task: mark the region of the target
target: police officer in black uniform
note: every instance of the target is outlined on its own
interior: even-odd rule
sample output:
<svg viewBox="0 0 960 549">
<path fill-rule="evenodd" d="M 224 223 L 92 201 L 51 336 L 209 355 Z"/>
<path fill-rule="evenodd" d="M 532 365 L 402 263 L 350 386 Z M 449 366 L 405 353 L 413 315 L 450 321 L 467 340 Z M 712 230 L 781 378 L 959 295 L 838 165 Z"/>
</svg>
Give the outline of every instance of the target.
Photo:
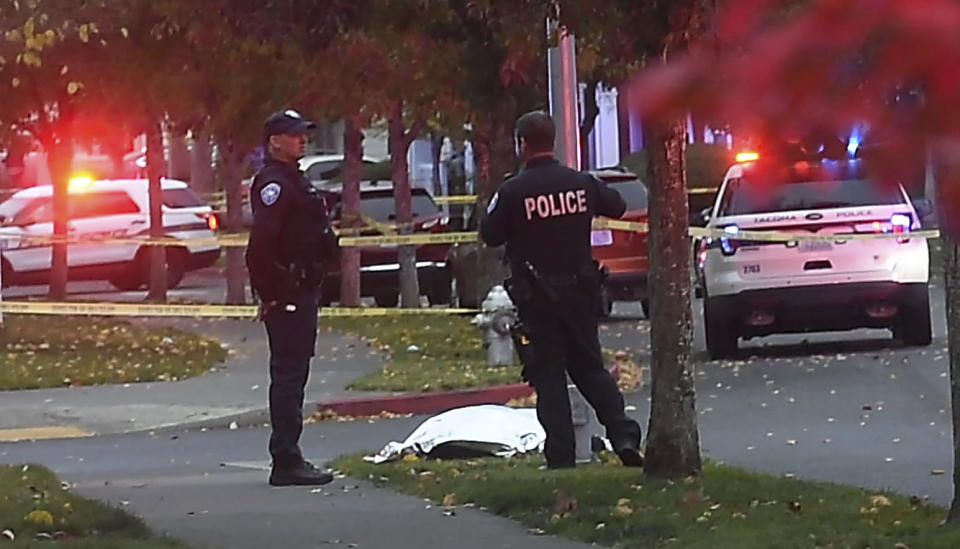
<svg viewBox="0 0 960 549">
<path fill-rule="evenodd" d="M 323 198 L 298 169 L 298 161 L 305 153 L 307 131 L 315 126 L 292 109 L 272 114 L 265 122 L 266 154 L 265 164 L 255 177 L 250 192 L 254 218 L 246 258 L 252 287 L 261 302 L 259 316 L 265 323 L 270 347 L 270 416 L 272 428 L 269 446 L 273 464 L 269 482 L 273 486 L 327 484 L 333 476 L 304 460 L 299 445 L 302 430 L 304 391 L 315 346 L 319 306 L 319 289 L 328 265 L 336 258 L 336 243 Z"/>
<path fill-rule="evenodd" d="M 575 466 L 575 439 L 567 386 L 567 373 L 596 412 L 616 453 L 624 465 L 641 466 L 643 461 L 639 449 L 641 431 L 638 423 L 625 415 L 623 397 L 614 379 L 604 366 L 597 330 L 602 275 L 591 255 L 591 224 L 595 214 L 616 218 L 623 215 L 626 206 L 619 194 L 591 176 L 563 166 L 553 156 L 556 129 L 552 118 L 541 110 L 520 116 L 515 130 L 518 152 L 523 162 L 521 171 L 504 183 L 492 199 L 479 234 L 488 246 L 505 245 L 512 276 L 506 285 L 518 308 L 520 318 L 529 336 L 531 350 L 524 374 L 537 391 L 537 415 L 546 432 L 545 457 L 549 468 L 566 468 Z"/>
</svg>

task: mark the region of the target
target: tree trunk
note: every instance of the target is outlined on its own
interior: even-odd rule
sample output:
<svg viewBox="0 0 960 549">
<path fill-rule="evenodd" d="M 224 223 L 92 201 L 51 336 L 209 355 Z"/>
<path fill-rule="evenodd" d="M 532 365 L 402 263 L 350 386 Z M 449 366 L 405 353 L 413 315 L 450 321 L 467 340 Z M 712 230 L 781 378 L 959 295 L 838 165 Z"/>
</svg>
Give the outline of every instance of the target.
<svg viewBox="0 0 960 549">
<path fill-rule="evenodd" d="M 486 212 L 489 201 L 502 183 L 507 173 L 515 171 L 517 163 L 513 142 L 512 113 L 501 113 L 500 120 L 494 122 L 485 128 L 478 128 L 474 148 L 476 156 L 478 201 L 468 226 L 477 228 Z M 493 248 L 478 243 L 458 246 L 454 259 L 454 267 L 460 306 L 471 308 L 477 308 L 492 288 L 509 276 L 509 270 L 503 263 L 503 247 Z"/>
<path fill-rule="evenodd" d="M 596 123 L 597 118 L 599 114 L 599 108 L 596 95 L 598 90 L 599 83 L 595 78 L 586 83 L 583 100 L 583 120 L 579 129 L 581 157 L 580 165 L 582 169 L 590 169 L 591 163 L 589 137 Z"/>
<path fill-rule="evenodd" d="M 396 207 L 396 221 L 400 226 L 399 234 L 413 234 L 412 219 L 412 202 L 407 155 L 412 139 L 406 129 L 403 117 L 403 101 L 396 101 L 392 110 L 389 122 L 389 136 L 391 156 L 390 164 L 394 198 Z M 397 249 L 399 268 L 400 306 L 404 308 L 420 308 L 420 294 L 416 263 L 417 245 L 400 245 Z"/>
<path fill-rule="evenodd" d="M 441 174 L 441 158 L 444 139 L 443 134 L 437 133 L 432 133 L 431 138 L 432 179 L 434 197 L 443 194 L 443 188 Z"/>
<path fill-rule="evenodd" d="M 191 157 L 186 142 L 186 131 L 183 126 L 172 122 L 168 127 L 169 144 L 170 156 L 168 161 L 167 177 L 183 181 L 189 181 L 191 176 Z"/>
<path fill-rule="evenodd" d="M 212 158 L 212 151 L 210 134 L 207 128 L 206 124 L 200 124 L 194 131 L 193 146 L 191 158 L 191 186 L 197 191 L 201 193 L 211 193 L 215 191 Z"/>
<path fill-rule="evenodd" d="M 361 161 L 363 153 L 363 142 L 364 136 L 357 117 L 347 117 L 344 134 L 344 166 L 343 203 L 340 223 L 340 227 L 350 234 L 350 230 L 362 225 L 360 218 L 360 195 L 359 186 L 361 178 Z M 353 307 L 360 307 L 361 289 L 360 271 L 361 261 L 361 248 L 352 246 L 341 249 L 341 259 L 340 302 L 342 306 Z"/>
<path fill-rule="evenodd" d="M 147 151 L 146 149 L 147 161 L 150 234 L 151 238 L 162 238 L 164 233 L 162 207 L 163 203 L 162 194 L 162 177 L 165 168 L 163 158 L 162 130 L 159 121 L 151 120 L 148 125 L 146 131 Z M 169 250 L 163 246 L 150 246 L 148 254 L 150 261 L 147 300 L 158 303 L 165 303 L 167 299 L 167 255 L 180 253 L 184 250 Z"/>
<path fill-rule="evenodd" d="M 939 209 L 938 216 L 940 223 L 942 255 L 946 305 L 947 339 L 950 364 L 950 387 L 953 431 L 954 459 L 953 481 L 954 495 L 946 521 L 955 524 L 960 518 L 960 249 L 958 243 L 960 220 L 956 215 L 960 209 L 960 181 L 957 176 L 960 172 L 960 168 L 953 159 L 960 150 L 960 146 L 955 145 L 951 146 L 941 144 L 940 148 L 934 150 L 931 156 L 934 178 L 935 202 Z"/>
<path fill-rule="evenodd" d="M 946 297 L 946 308 L 948 343 L 948 350 L 950 361 L 950 381 L 954 453 L 954 465 L 953 476 L 954 494 L 947 518 L 947 522 L 956 522 L 960 517 L 960 250 L 955 236 L 944 230 L 941 235 L 941 241 L 944 264 L 944 277 Z"/>
<path fill-rule="evenodd" d="M 688 224 L 685 167 L 686 124 L 682 119 L 661 125 L 652 124 L 649 146 L 650 206 L 650 270 L 652 301 L 651 350 L 652 396 L 645 461 L 645 473 L 653 477 L 673 478 L 700 473 L 701 462 L 695 402 L 695 383 L 691 352 L 692 341 L 691 288 L 688 264 L 690 245 L 687 229 Z"/>
<path fill-rule="evenodd" d="M 62 112 L 57 129 L 42 141 L 46 153 L 53 186 L 54 237 L 61 241 L 52 246 L 51 270 L 49 286 L 49 299 L 56 301 L 66 300 L 68 273 L 68 246 L 64 241 L 69 235 L 69 183 L 73 156 L 72 119 Z"/>
<path fill-rule="evenodd" d="M 237 151 L 231 138 L 218 139 L 218 147 L 222 164 L 227 211 L 225 227 L 229 233 L 239 233 L 242 229 L 242 200 L 241 185 L 243 161 L 243 151 Z M 226 300 L 227 304 L 244 304 L 246 300 L 246 269 L 244 259 L 244 249 L 237 247 L 228 247 L 226 251 L 227 263 L 227 291 Z"/>
</svg>

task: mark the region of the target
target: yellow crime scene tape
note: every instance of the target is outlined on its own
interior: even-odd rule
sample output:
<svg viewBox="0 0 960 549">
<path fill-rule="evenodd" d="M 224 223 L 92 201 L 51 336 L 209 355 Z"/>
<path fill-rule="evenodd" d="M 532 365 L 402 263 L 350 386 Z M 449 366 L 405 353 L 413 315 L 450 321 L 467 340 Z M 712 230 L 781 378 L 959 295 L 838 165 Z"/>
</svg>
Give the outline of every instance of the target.
<svg viewBox="0 0 960 549">
<path fill-rule="evenodd" d="M 22 314 L 67 316 L 163 317 L 220 318 L 254 318 L 257 313 L 257 306 L 200 304 L 196 305 L 162 304 L 45 302 L 21 301 L 2 301 L 0 305 L 0 312 L 7 314 Z M 325 318 L 336 317 L 434 316 L 439 315 L 463 315 L 478 313 L 476 309 L 456 308 L 423 308 L 419 309 L 385 308 L 326 307 L 321 309 L 320 316 Z"/>
<path fill-rule="evenodd" d="M 440 204 L 473 204 L 477 202 L 477 195 L 452 195 L 450 196 L 435 196 L 434 199 L 435 203 Z"/>
</svg>

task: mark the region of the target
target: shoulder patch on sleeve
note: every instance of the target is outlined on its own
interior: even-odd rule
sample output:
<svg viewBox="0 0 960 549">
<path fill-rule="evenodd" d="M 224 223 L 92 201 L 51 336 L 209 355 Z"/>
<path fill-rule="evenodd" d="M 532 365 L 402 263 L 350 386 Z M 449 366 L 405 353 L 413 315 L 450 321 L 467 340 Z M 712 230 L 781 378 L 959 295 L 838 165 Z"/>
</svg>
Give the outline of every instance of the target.
<svg viewBox="0 0 960 549">
<path fill-rule="evenodd" d="M 498 192 L 493 195 L 490 201 L 487 208 L 487 215 L 491 214 L 495 209 L 498 203 L 499 194 Z"/>
<path fill-rule="evenodd" d="M 281 192 L 281 187 L 279 183 L 275 182 L 270 182 L 261 189 L 260 196 L 262 201 L 265 206 L 271 206 L 279 199 Z"/>
</svg>

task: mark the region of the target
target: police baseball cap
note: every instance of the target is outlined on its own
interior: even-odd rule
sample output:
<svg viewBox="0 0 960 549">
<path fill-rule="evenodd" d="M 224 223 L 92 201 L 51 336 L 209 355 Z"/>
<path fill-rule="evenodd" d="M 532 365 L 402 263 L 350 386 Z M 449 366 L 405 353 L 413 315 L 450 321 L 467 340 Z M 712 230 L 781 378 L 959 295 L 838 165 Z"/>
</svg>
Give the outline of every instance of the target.
<svg viewBox="0 0 960 549">
<path fill-rule="evenodd" d="M 266 119 L 264 127 L 265 134 L 265 138 L 281 134 L 301 134 L 305 133 L 309 130 L 315 129 L 316 125 L 312 122 L 304 119 L 296 110 L 288 109 L 289 110 L 279 111 L 272 114 Z"/>
</svg>

